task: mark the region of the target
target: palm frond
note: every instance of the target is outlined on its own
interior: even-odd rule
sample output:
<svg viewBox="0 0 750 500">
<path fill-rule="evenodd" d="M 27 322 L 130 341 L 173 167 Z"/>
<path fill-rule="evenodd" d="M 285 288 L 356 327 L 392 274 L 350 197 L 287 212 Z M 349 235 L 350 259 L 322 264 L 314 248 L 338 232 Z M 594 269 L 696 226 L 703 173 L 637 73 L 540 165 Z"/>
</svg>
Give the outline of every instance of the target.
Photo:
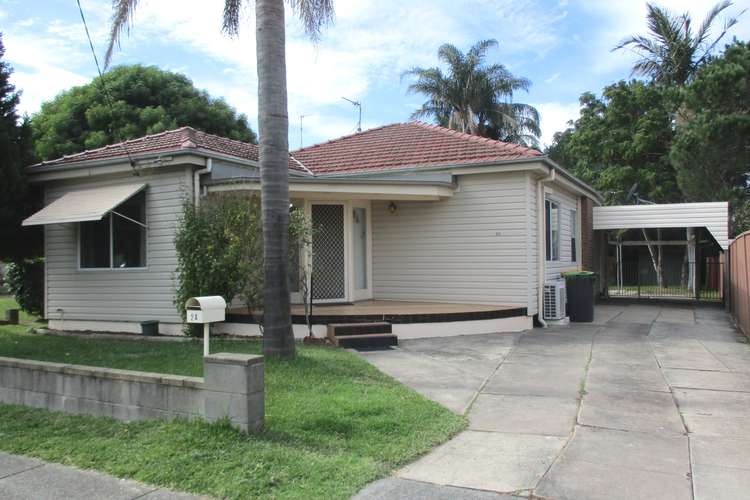
<svg viewBox="0 0 750 500">
<path fill-rule="evenodd" d="M 314 41 L 319 40 L 322 29 L 328 26 L 333 22 L 335 15 L 333 0 L 287 0 L 292 10 L 304 25 L 306 34 Z"/>
<path fill-rule="evenodd" d="M 113 0 L 112 4 L 113 8 L 113 12 L 107 49 L 104 58 L 104 66 L 106 70 L 111 61 L 115 46 L 120 46 L 120 37 L 124 29 L 128 33 L 132 22 L 133 16 L 139 0 Z"/>
<path fill-rule="evenodd" d="M 240 19 L 243 0 L 225 0 L 223 13 L 222 32 L 228 36 L 232 37 L 236 37 L 239 33 Z"/>
</svg>

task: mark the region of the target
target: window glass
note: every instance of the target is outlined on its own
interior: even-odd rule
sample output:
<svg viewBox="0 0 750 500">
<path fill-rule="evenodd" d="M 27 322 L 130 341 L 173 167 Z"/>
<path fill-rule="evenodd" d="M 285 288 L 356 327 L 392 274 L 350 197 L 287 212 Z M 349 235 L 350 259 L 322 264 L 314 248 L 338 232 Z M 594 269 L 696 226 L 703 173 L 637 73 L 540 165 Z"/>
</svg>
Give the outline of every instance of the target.
<svg viewBox="0 0 750 500">
<path fill-rule="evenodd" d="M 577 210 L 571 210 L 571 262 L 577 262 Z"/>
<path fill-rule="evenodd" d="M 545 235 L 546 255 L 547 261 L 552 261 L 559 260 L 560 238 L 560 225 L 559 206 L 556 202 L 549 200 L 545 200 L 545 214 L 546 230 Z"/>
<path fill-rule="evenodd" d="M 84 222 L 80 223 L 80 267 L 84 269 L 107 268 L 123 268 L 146 267 L 145 192 L 142 191 L 115 208 L 100 221 Z"/>
<path fill-rule="evenodd" d="M 114 268 L 145 267 L 146 255 L 146 228 L 140 224 L 145 224 L 145 193 L 142 191 L 114 209 L 112 214 L 113 264 Z"/>
<path fill-rule="evenodd" d="M 354 264 L 355 289 L 360 290 L 367 289 L 368 285 L 367 266 L 367 214 L 365 208 L 355 207 L 353 211 L 353 242 Z"/>
<path fill-rule="evenodd" d="M 109 216 L 105 216 L 103 220 L 97 221 L 82 222 L 80 225 L 80 268 L 110 268 L 110 221 Z"/>
</svg>

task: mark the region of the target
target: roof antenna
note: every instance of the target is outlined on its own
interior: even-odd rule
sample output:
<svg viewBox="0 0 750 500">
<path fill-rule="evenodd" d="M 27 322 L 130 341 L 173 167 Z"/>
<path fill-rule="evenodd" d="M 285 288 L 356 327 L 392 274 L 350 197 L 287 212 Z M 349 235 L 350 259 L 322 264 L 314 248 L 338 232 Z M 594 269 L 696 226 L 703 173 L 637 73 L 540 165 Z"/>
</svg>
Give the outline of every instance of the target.
<svg viewBox="0 0 750 500">
<path fill-rule="evenodd" d="M 301 114 L 299 117 L 300 123 L 299 121 L 300 139 L 300 149 L 304 148 L 303 147 L 303 118 L 307 117 L 312 115 L 305 114 Z"/>
<path fill-rule="evenodd" d="M 345 97 L 342 97 L 342 98 L 358 108 L 358 112 L 357 133 L 359 133 L 363 130 L 361 128 L 362 114 L 362 109 L 361 102 L 359 101 L 352 100 Z"/>
</svg>

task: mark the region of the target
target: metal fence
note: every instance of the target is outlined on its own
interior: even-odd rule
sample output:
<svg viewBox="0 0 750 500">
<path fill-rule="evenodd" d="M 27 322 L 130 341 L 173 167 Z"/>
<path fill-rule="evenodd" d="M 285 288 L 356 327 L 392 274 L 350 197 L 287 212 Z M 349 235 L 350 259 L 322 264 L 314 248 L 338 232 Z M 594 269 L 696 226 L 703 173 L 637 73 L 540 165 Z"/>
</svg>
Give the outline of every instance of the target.
<svg viewBox="0 0 750 500">
<path fill-rule="evenodd" d="M 694 299 L 721 301 L 723 296 L 724 280 L 723 264 L 718 257 L 707 257 L 698 263 L 669 259 L 664 261 L 658 273 L 651 260 L 643 258 L 618 262 L 612 259 L 608 264 L 608 296 L 614 297 Z"/>
<path fill-rule="evenodd" d="M 735 238 L 729 247 L 729 309 L 737 325 L 746 335 L 750 336 L 750 242 L 748 238 L 750 236 L 750 232 L 745 232 Z"/>
</svg>

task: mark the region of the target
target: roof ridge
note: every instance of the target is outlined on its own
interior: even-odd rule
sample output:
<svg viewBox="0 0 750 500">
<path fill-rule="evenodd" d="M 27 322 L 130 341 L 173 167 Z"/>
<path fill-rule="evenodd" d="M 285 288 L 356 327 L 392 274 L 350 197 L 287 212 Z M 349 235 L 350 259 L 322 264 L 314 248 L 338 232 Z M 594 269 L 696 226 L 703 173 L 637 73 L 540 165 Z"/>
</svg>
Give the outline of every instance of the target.
<svg viewBox="0 0 750 500">
<path fill-rule="evenodd" d="M 290 154 L 302 151 L 306 151 L 312 149 L 351 138 L 352 137 L 365 135 L 380 130 L 390 127 L 406 125 L 402 122 L 396 122 L 387 124 L 365 130 L 360 132 L 356 132 L 310 145 L 305 147 L 296 149 L 290 152 Z"/>
<path fill-rule="evenodd" d="M 431 129 L 444 134 L 475 142 L 483 143 L 496 148 L 501 148 L 505 151 L 512 149 L 533 152 L 541 155 L 541 152 L 536 149 L 518 144 L 470 134 L 452 129 L 436 124 L 431 124 L 417 120 L 413 120 L 407 123 L 427 129 Z"/>
</svg>

